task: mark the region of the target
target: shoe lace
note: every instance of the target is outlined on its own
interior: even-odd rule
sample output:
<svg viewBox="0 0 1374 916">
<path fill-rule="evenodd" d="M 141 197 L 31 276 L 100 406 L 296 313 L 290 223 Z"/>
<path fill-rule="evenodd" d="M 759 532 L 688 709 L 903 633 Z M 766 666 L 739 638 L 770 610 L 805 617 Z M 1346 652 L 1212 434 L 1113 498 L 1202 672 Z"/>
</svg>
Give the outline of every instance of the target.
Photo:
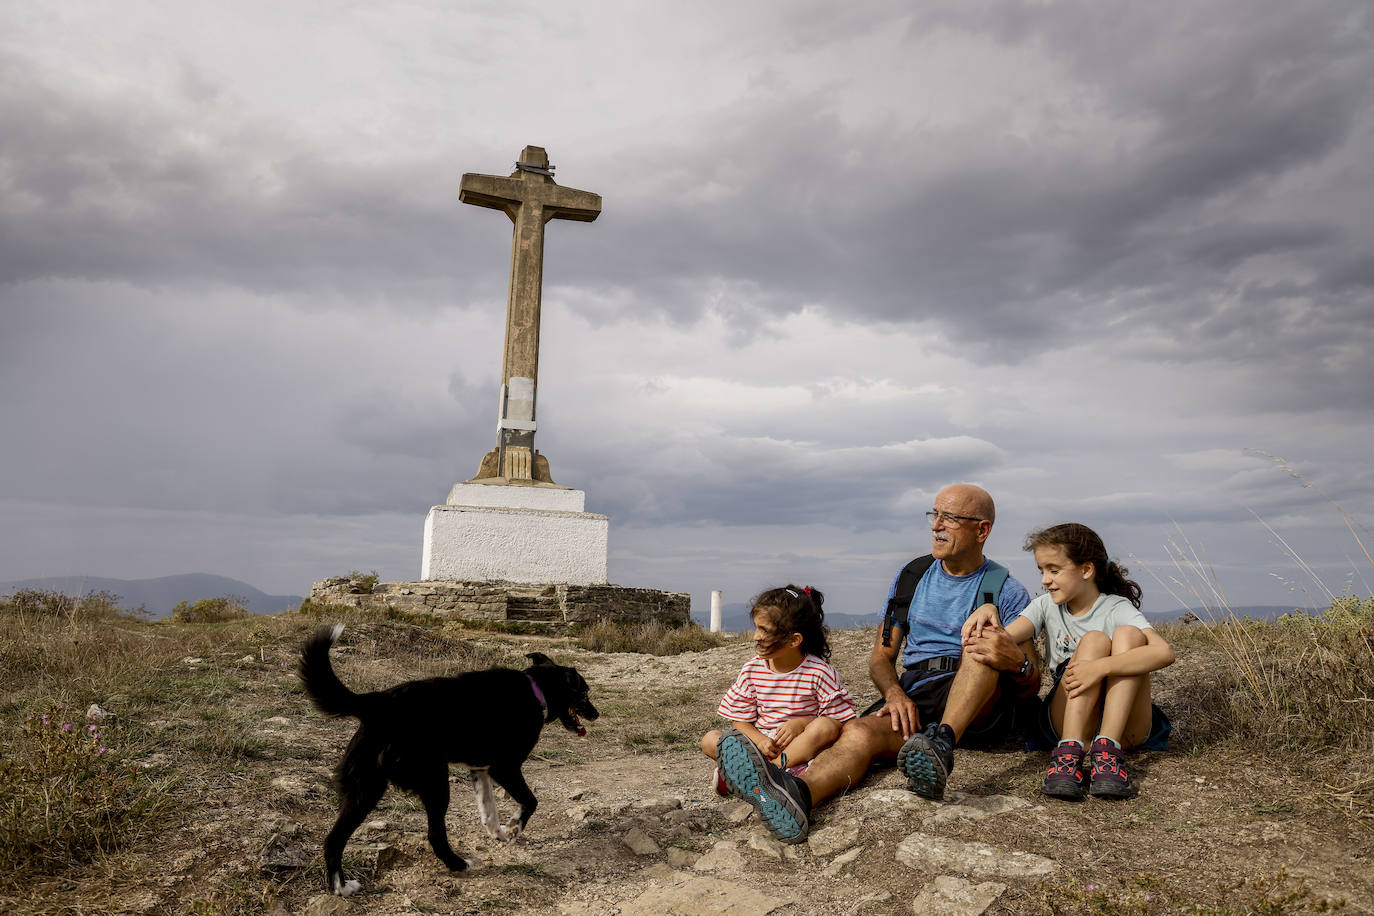
<svg viewBox="0 0 1374 916">
<path fill-rule="evenodd" d="M 1081 756 L 1071 750 L 1056 751 L 1051 757 L 1051 763 L 1048 775 L 1052 777 L 1065 777 L 1077 779 L 1080 775 Z"/>
<path fill-rule="evenodd" d="M 1094 774 L 1115 775 L 1125 780 L 1126 774 L 1121 766 L 1118 754 L 1106 747 L 1095 751 L 1093 755 L 1093 762 Z"/>
</svg>

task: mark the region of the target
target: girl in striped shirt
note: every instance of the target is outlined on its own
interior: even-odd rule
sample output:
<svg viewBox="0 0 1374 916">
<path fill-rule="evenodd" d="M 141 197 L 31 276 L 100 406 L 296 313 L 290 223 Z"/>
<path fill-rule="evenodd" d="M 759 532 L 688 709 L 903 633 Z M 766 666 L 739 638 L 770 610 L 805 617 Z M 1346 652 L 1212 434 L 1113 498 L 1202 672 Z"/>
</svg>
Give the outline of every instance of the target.
<svg viewBox="0 0 1374 916">
<path fill-rule="evenodd" d="M 747 663 L 720 703 L 717 712 L 746 737 L 772 762 L 799 775 L 816 754 L 833 743 L 840 733 L 841 724 L 856 716 L 855 702 L 828 661 L 831 653 L 824 621 L 822 593 L 808 586 L 800 588 L 791 585 L 766 591 L 755 598 L 751 610 L 757 656 Z M 708 757 L 717 760 L 717 744 L 724 730 L 712 730 L 702 737 L 701 748 Z M 718 794 L 729 795 L 717 767 L 716 786 Z"/>
</svg>

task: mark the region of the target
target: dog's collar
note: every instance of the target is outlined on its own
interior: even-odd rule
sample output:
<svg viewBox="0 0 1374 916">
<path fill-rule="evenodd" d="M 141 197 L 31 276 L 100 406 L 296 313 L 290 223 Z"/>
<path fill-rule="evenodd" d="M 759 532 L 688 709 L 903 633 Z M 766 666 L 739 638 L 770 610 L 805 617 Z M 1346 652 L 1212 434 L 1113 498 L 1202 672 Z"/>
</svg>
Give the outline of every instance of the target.
<svg viewBox="0 0 1374 916">
<path fill-rule="evenodd" d="M 535 696 L 541 707 L 541 713 L 546 719 L 548 714 L 548 706 L 542 691 L 536 681 L 531 675 L 527 674 L 527 679 L 529 680 Z"/>
</svg>

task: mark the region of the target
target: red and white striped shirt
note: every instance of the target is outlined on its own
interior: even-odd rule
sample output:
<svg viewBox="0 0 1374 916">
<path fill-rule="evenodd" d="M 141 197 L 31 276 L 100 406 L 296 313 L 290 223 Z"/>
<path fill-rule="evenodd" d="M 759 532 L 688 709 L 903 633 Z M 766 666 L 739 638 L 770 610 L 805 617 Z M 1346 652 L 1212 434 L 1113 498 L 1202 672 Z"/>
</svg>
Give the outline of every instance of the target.
<svg viewBox="0 0 1374 916">
<path fill-rule="evenodd" d="M 773 729 L 792 719 L 824 716 L 842 723 L 856 716 L 855 700 L 842 685 L 837 671 L 827 662 L 808 653 L 797 668 L 781 674 L 770 669 L 766 660 L 756 656 L 743 667 L 734 685 L 727 691 L 718 708 L 718 714 L 730 720 L 753 723 L 760 729 Z"/>
</svg>

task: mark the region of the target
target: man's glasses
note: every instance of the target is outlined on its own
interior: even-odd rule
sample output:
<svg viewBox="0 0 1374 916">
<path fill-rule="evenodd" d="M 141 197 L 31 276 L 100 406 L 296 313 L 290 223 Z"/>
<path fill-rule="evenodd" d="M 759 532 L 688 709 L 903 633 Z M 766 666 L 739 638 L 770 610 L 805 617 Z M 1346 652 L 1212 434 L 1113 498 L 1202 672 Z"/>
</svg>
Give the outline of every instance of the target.
<svg viewBox="0 0 1374 916">
<path fill-rule="evenodd" d="M 937 519 L 949 527 L 958 527 L 961 522 L 966 521 L 977 523 L 986 520 L 981 518 L 968 516 L 956 515 L 932 510 L 925 513 L 928 522 L 933 524 Z"/>
</svg>

